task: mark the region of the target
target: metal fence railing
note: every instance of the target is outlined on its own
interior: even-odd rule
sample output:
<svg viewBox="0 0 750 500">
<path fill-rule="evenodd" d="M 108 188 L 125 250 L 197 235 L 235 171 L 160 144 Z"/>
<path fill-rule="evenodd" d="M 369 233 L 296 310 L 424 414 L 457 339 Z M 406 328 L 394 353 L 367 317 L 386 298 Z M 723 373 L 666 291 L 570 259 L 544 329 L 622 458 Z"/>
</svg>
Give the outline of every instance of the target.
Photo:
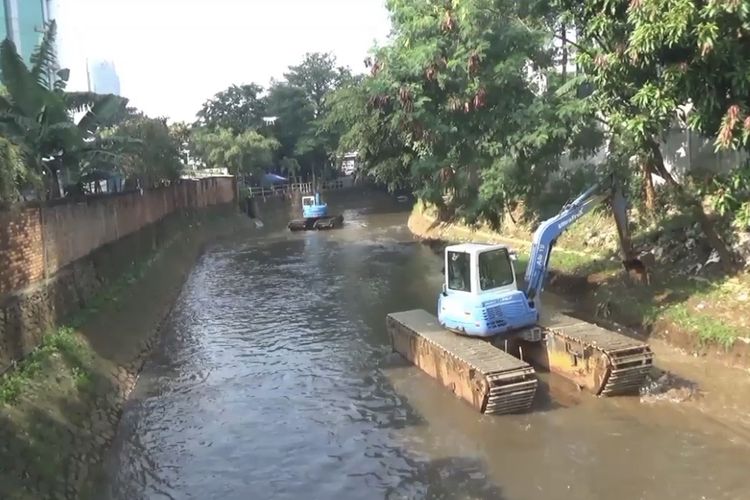
<svg viewBox="0 0 750 500">
<path fill-rule="evenodd" d="M 313 182 L 306 182 L 304 183 L 298 183 L 278 184 L 273 186 L 267 187 L 258 186 L 249 188 L 250 196 L 255 197 L 290 196 L 294 193 L 304 195 L 309 194 L 313 194 Z M 336 180 L 327 181 L 320 183 L 320 191 L 328 191 L 344 189 L 351 186 L 352 183 L 344 179 L 334 179 Z"/>
</svg>

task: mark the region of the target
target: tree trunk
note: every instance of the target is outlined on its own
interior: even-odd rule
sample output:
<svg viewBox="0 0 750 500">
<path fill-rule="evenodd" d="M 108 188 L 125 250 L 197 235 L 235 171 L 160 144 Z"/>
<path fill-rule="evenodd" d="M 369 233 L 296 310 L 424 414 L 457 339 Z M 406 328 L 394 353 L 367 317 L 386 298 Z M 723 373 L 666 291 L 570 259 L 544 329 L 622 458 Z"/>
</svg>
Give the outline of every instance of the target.
<svg viewBox="0 0 750 500">
<path fill-rule="evenodd" d="M 643 188 L 646 208 L 649 212 L 653 212 L 656 207 L 656 194 L 653 181 L 653 161 L 648 154 L 646 158 L 642 158 L 642 167 L 644 179 Z"/>
<path fill-rule="evenodd" d="M 683 186 L 679 184 L 667 170 L 664 164 L 664 160 L 658 144 L 652 140 L 648 140 L 646 145 L 650 151 L 653 159 L 653 167 L 657 174 L 664 178 L 667 183 L 676 190 L 681 199 L 692 211 L 708 241 L 712 248 L 718 253 L 721 260 L 720 265 L 726 271 L 730 271 L 734 269 L 737 263 L 734 254 L 723 240 L 716 230 L 713 223 L 705 212 L 701 200 L 696 198 L 686 191 Z"/>
<path fill-rule="evenodd" d="M 50 191 L 50 199 L 63 198 L 65 195 L 62 184 L 60 178 L 60 171 L 55 168 L 51 168 L 51 175 L 52 185 Z"/>
</svg>

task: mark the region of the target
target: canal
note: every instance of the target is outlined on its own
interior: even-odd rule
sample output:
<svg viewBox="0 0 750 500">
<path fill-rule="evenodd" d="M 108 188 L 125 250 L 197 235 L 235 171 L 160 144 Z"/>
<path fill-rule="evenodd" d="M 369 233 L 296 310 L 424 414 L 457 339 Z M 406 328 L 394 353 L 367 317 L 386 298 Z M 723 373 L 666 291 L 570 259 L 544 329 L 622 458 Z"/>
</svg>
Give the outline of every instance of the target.
<svg viewBox="0 0 750 500">
<path fill-rule="evenodd" d="M 264 225 L 208 249 L 193 270 L 165 326 L 162 339 L 145 368 L 135 392 L 125 411 L 100 490 L 102 499 L 279 499 L 486 498 L 516 500 L 535 499 L 748 499 L 749 446 L 739 435 L 691 408 L 669 403 L 643 404 L 635 398 L 601 400 L 581 394 L 554 378 L 545 377 L 533 412 L 524 415 L 493 417 L 479 415 L 390 351 L 384 322 L 386 313 L 418 307 L 433 311 L 442 276 L 440 258 L 428 247 L 415 242 L 406 227 L 409 207 L 383 195 L 340 194 L 328 202 L 346 218 L 345 228 L 329 232 L 289 233 L 284 225 L 293 212 L 288 208 L 260 207 Z"/>
</svg>

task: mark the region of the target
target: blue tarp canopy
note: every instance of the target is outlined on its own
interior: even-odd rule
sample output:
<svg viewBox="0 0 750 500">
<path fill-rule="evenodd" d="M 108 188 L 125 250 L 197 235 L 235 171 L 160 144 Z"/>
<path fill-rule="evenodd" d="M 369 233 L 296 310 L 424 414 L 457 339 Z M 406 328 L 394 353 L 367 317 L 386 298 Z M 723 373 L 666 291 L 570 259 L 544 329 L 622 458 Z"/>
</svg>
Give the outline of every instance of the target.
<svg viewBox="0 0 750 500">
<path fill-rule="evenodd" d="M 276 174 L 270 174 L 265 174 L 263 178 L 265 182 L 275 183 L 280 182 L 286 182 L 289 180 L 285 178 Z"/>
<path fill-rule="evenodd" d="M 266 186 L 271 186 L 275 184 L 288 182 L 289 180 L 279 175 L 270 173 L 271 174 L 266 174 L 261 177 L 261 185 Z"/>
</svg>

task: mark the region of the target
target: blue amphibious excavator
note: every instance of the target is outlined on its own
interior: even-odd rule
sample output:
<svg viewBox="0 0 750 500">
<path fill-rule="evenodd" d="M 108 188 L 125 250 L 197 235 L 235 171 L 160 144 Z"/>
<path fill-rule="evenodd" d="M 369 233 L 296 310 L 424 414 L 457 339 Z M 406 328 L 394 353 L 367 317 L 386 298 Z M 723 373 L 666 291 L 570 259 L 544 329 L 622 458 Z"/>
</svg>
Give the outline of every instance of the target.
<svg viewBox="0 0 750 500">
<path fill-rule="evenodd" d="M 611 200 L 620 240 L 623 265 L 628 272 L 646 273 L 645 266 L 632 252 L 627 220 L 626 200 L 613 176 L 607 181 L 597 184 L 564 206 L 557 215 L 541 223 L 534 235 L 523 289 L 519 289 L 513 264 L 516 254 L 506 246 L 472 243 L 450 246 L 445 248 L 445 280 L 438 298 L 438 318 L 421 309 L 388 314 L 387 325 L 393 348 L 402 355 L 483 413 L 508 413 L 527 410 L 531 405 L 536 388 L 533 365 L 556 373 L 597 395 L 611 396 L 636 392 L 643 384 L 651 368 L 653 355 L 648 345 L 644 342 L 559 312 L 541 315 L 540 299 L 548 269 L 551 254 L 558 237 L 571 225 L 599 204 Z"/>
<path fill-rule="evenodd" d="M 306 196 L 302 197 L 302 204 L 303 218 L 290 221 L 288 227 L 291 231 L 312 230 L 323 230 L 339 228 L 343 225 L 343 215 L 332 216 L 328 215 L 328 205 L 321 200 L 320 193 L 315 193 L 315 196 Z"/>
</svg>

